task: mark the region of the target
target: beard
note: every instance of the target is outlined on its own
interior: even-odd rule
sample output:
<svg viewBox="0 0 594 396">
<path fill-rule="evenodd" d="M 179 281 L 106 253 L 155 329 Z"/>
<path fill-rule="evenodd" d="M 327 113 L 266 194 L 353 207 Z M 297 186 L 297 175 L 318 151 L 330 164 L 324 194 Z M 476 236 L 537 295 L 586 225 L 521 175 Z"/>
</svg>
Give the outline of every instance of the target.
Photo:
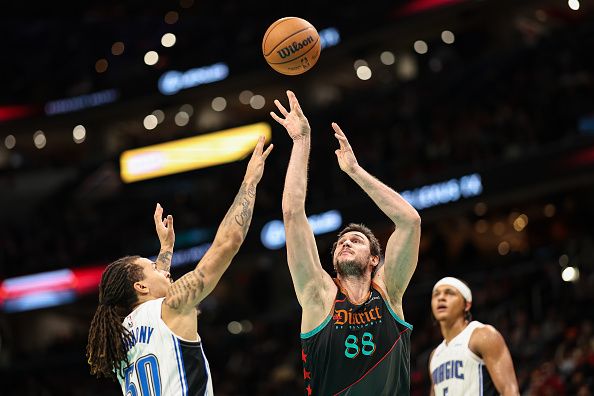
<svg viewBox="0 0 594 396">
<path fill-rule="evenodd" d="M 363 276 L 365 272 L 365 267 L 361 265 L 360 261 L 354 260 L 344 260 L 342 261 L 337 261 L 335 267 L 337 273 L 344 277 L 354 277 L 358 278 Z"/>
</svg>

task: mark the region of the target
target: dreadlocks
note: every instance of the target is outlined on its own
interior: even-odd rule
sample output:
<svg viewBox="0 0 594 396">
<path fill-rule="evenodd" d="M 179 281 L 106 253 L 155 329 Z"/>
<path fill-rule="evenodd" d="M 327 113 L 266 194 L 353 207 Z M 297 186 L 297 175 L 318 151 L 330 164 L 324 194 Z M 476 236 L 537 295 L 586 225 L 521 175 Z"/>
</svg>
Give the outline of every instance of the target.
<svg viewBox="0 0 594 396">
<path fill-rule="evenodd" d="M 91 374 L 98 377 L 103 376 L 117 381 L 117 373 L 122 374 L 124 368 L 129 364 L 125 341 L 130 338 L 128 331 L 122 324 L 123 319 L 129 314 L 138 300 L 133 285 L 144 278 L 142 267 L 134 263 L 140 256 L 126 256 L 115 261 L 108 266 L 103 273 L 99 288 L 99 305 L 95 313 L 90 326 L 87 350 L 87 356 Z"/>
</svg>

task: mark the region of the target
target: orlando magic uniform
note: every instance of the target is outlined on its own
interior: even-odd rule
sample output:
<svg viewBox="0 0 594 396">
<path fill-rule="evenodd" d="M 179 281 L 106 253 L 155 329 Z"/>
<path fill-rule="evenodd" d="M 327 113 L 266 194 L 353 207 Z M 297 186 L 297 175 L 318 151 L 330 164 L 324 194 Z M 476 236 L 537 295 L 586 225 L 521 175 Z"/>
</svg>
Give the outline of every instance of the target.
<svg viewBox="0 0 594 396">
<path fill-rule="evenodd" d="M 471 351 L 468 345 L 472 334 L 475 329 L 485 325 L 477 321 L 471 321 L 463 331 L 446 344 L 444 340 L 434 351 L 430 364 L 430 368 L 434 389 L 435 396 L 456 395 L 464 396 L 471 395 L 499 395 L 495 387 L 482 359 Z"/>
<path fill-rule="evenodd" d="M 124 319 L 123 325 L 131 332 L 132 340 L 126 343 L 130 365 L 125 370 L 125 374 L 123 378 L 118 373 L 118 378 L 124 395 L 139 396 L 172 396 L 199 395 L 212 396 L 213 392 L 210 370 L 200 341 L 187 341 L 175 335 L 161 319 L 161 307 L 164 299 L 160 298 L 143 303 Z"/>
<path fill-rule="evenodd" d="M 410 391 L 410 333 L 413 327 L 401 319 L 392 311 L 379 288 L 373 282 L 369 297 L 364 303 L 357 305 L 349 301 L 345 291 L 341 289 L 339 281 L 335 279 L 338 289 L 333 309 L 323 323 L 315 329 L 307 333 L 301 334 L 303 371 L 307 395 L 322 396 L 334 395 L 349 396 L 369 396 L 408 395 Z"/>
</svg>

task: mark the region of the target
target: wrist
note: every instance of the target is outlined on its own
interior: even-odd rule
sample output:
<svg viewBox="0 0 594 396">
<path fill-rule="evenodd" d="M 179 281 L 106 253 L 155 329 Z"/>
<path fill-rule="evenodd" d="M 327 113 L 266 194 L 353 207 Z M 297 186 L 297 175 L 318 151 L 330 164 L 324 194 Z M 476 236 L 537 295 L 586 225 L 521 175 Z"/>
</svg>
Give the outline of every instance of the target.
<svg viewBox="0 0 594 396">
<path fill-rule="evenodd" d="M 301 142 L 309 142 L 310 140 L 310 132 L 312 131 L 308 131 L 306 134 L 300 134 L 294 137 L 292 137 L 292 139 L 294 143 Z"/>
<path fill-rule="evenodd" d="M 350 177 L 354 179 L 355 178 L 358 176 L 362 175 L 363 168 L 357 163 L 351 167 L 350 167 L 346 170 L 345 171 Z"/>
</svg>

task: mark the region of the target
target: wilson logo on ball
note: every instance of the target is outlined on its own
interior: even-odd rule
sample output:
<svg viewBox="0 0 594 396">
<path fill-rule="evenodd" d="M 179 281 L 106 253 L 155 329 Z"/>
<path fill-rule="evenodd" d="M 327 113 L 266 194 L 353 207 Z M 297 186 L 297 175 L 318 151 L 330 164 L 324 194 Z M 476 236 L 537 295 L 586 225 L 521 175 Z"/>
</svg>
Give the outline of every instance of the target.
<svg viewBox="0 0 594 396">
<path fill-rule="evenodd" d="M 320 57 L 321 45 L 319 34 L 314 26 L 306 20 L 296 17 L 285 17 L 279 19 L 270 25 L 264 35 L 262 42 L 262 53 L 266 61 L 271 68 L 280 73 L 287 75 L 298 75 L 312 69 Z"/>
<path fill-rule="evenodd" d="M 291 55 L 296 53 L 305 48 L 310 44 L 314 43 L 314 40 L 312 36 L 308 36 L 307 38 L 300 42 L 293 42 L 292 44 L 285 47 L 277 51 L 277 54 L 283 59 Z"/>
</svg>

